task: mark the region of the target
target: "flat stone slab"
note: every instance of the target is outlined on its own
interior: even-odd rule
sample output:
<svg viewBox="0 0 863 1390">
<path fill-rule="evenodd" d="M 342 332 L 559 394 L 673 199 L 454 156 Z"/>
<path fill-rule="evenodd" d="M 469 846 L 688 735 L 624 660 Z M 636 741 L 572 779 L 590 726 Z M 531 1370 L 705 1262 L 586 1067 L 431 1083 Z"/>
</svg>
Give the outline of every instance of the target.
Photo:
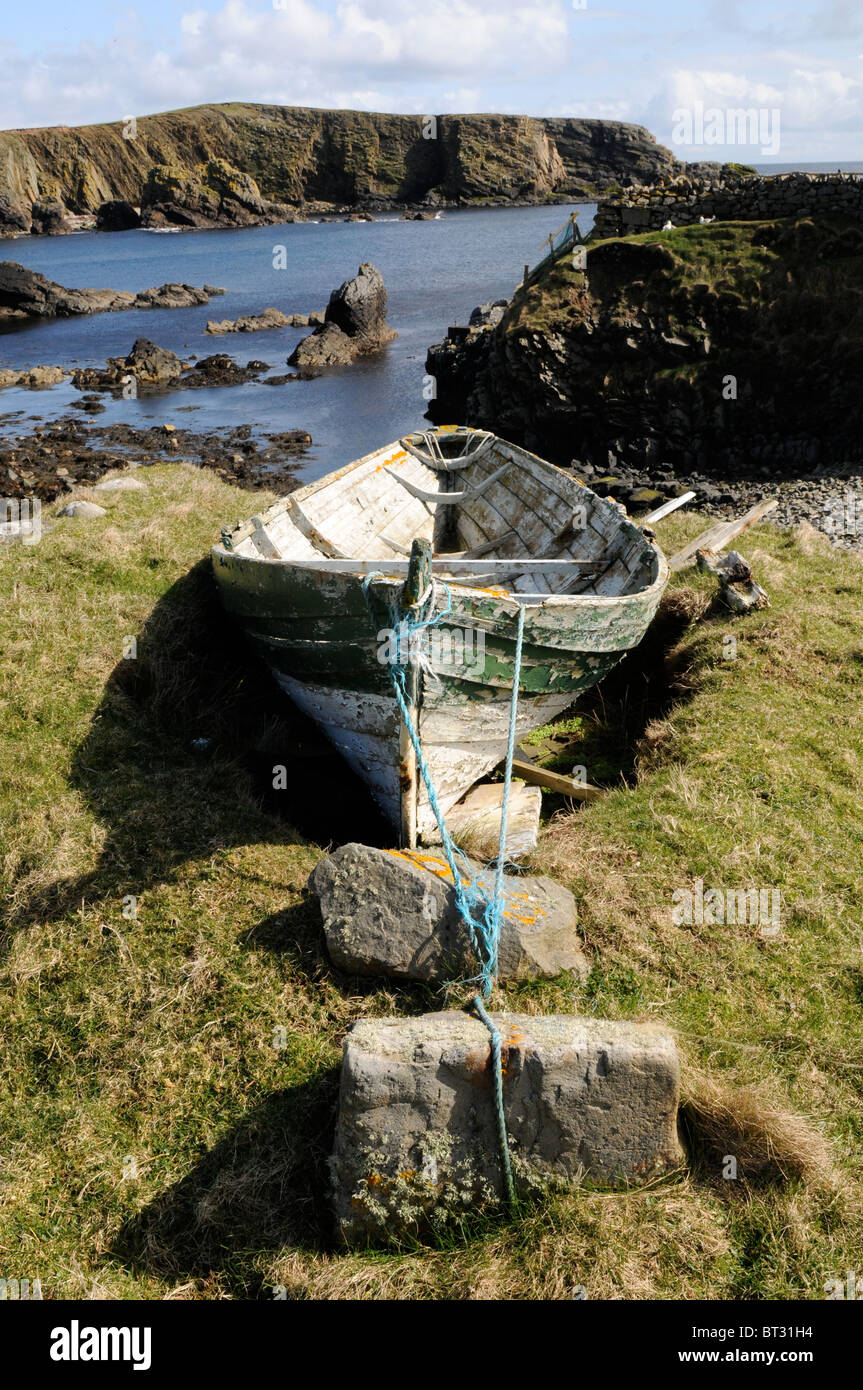
<svg viewBox="0 0 863 1390">
<path fill-rule="evenodd" d="M 478 968 L 466 929 L 456 909 L 452 875 L 441 851 L 386 851 L 355 843 L 342 846 L 316 864 L 308 883 L 320 903 L 328 952 L 334 965 L 348 973 L 437 982 L 471 978 Z M 585 978 L 590 973 L 577 932 L 577 913 L 573 894 L 547 877 L 512 876 L 506 879 L 506 906 L 502 920 L 499 952 L 500 980 L 551 977 L 567 969 Z M 470 865 L 484 891 L 493 895 L 494 873 Z"/>
<path fill-rule="evenodd" d="M 386 1241 L 425 1235 L 456 1217 L 497 1207 L 504 1191 L 493 1094 L 488 1029 L 466 1012 L 448 1011 L 411 1018 L 364 1019 L 354 1024 L 345 1038 L 335 1147 L 330 1163 L 333 1205 L 338 1235 L 348 1244 Z M 504 1105 L 516 1188 L 520 1193 L 576 1186 L 583 1181 L 613 1185 L 638 1184 L 678 1165 L 683 1157 L 677 1133 L 679 1070 L 674 1037 L 660 1026 L 575 1017 L 501 1014 L 491 1015 L 503 1038 Z"/>
<path fill-rule="evenodd" d="M 137 478 L 126 476 L 106 479 L 96 484 L 94 491 L 147 491 L 147 485 Z"/>
</svg>

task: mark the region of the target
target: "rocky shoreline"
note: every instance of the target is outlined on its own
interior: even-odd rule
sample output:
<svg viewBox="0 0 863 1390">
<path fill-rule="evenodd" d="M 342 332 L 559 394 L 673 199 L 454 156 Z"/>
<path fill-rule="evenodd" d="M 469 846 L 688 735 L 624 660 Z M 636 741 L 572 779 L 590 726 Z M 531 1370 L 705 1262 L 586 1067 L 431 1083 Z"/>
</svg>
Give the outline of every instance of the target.
<svg viewBox="0 0 863 1390">
<path fill-rule="evenodd" d="M 0 491 L 5 498 L 37 497 L 44 504 L 94 483 L 111 471 L 120 468 L 141 468 L 158 463 L 185 461 L 210 469 L 227 482 L 248 489 L 265 487 L 288 493 L 297 487 L 296 470 L 312 445 L 312 437 L 304 430 L 290 430 L 254 437 L 252 425 L 245 424 L 226 431 L 193 432 L 170 424 L 138 429 L 123 423 L 97 427 L 72 416 L 35 426 L 25 433 L 14 433 L 17 421 L 14 415 L 0 416 Z"/>
<path fill-rule="evenodd" d="M 569 465 L 575 475 L 599 495 L 612 497 L 621 503 L 636 517 L 689 490 L 696 494 L 689 508 L 701 510 L 712 518 L 732 519 L 767 497 L 777 497 L 779 506 L 770 514 L 770 523 L 791 528 L 806 522 L 827 536 L 835 546 L 863 554 L 863 474 L 857 464 L 779 477 L 771 475 L 727 478 L 697 473 L 683 476 L 664 468 L 642 471 L 616 467 L 603 470 L 575 460 Z"/>
</svg>

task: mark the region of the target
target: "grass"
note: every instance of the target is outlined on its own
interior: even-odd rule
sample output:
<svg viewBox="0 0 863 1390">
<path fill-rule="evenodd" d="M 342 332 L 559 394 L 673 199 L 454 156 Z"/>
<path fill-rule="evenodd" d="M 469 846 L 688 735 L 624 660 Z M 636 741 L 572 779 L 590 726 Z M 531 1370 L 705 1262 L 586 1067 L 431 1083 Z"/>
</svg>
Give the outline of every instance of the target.
<svg viewBox="0 0 863 1390">
<path fill-rule="evenodd" d="M 0 550 L 0 717 L 4 731 L 0 801 L 3 891 L 0 1253 L 4 1276 L 41 1279 L 45 1296 L 111 1298 L 365 1297 L 570 1298 L 578 1285 L 592 1298 L 821 1299 L 825 1282 L 861 1265 L 863 1097 L 860 783 L 863 770 L 863 566 L 810 533 L 758 528 L 743 546 L 773 605 L 741 622 L 711 609 L 712 581 L 684 574 L 647 642 L 581 711 L 543 737 L 581 745 L 589 779 L 604 757 L 610 795 L 578 811 L 551 802 L 535 863 L 573 888 L 594 973 L 585 988 L 565 977 L 501 990 L 498 1005 L 530 1013 L 578 1009 L 617 1019 L 660 1019 L 675 1030 L 682 1055 L 687 1171 L 633 1193 L 576 1192 L 429 1249 L 346 1254 L 332 1247 L 325 1188 L 342 1036 L 357 1016 L 422 1012 L 437 1005 L 431 992 L 342 977 L 328 965 L 304 881 L 323 847 L 297 829 L 313 776 L 295 784 L 282 811 L 265 794 L 259 765 L 292 734 L 269 684 L 220 617 L 203 557 L 223 522 L 249 510 L 247 497 L 203 471 L 180 465 L 147 470 L 148 492 L 98 495 L 110 514 L 96 522 L 53 521 L 39 545 Z M 780 888 L 781 932 L 766 938 L 757 927 L 673 925 L 672 895 L 702 877 L 706 886 Z M 673 516 L 659 525 L 669 551 L 704 525 L 696 516 Z M 727 1155 L 738 1158 L 738 1179 L 722 1179 Z"/>
</svg>

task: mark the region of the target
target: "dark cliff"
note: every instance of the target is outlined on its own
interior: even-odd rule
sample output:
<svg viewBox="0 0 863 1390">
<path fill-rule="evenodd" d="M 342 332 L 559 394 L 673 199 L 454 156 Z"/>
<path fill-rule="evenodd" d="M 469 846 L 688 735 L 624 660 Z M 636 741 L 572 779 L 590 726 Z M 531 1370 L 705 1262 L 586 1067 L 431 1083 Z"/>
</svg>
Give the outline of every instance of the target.
<svg viewBox="0 0 863 1390">
<path fill-rule="evenodd" d="M 859 460 L 863 454 L 863 399 L 859 387 L 863 365 L 863 231 L 855 220 L 829 213 L 823 217 L 716 223 L 603 240 L 588 245 L 585 270 L 573 268 L 571 255 L 548 265 L 517 291 L 497 322 L 457 331 L 429 351 L 426 370 L 436 379 L 437 397 L 428 411 L 435 420 L 484 426 L 561 464 L 576 458 L 602 468 L 619 461 L 638 468 L 663 463 L 684 471 L 696 466 L 744 477 L 754 465 L 774 471 Z"/>
</svg>

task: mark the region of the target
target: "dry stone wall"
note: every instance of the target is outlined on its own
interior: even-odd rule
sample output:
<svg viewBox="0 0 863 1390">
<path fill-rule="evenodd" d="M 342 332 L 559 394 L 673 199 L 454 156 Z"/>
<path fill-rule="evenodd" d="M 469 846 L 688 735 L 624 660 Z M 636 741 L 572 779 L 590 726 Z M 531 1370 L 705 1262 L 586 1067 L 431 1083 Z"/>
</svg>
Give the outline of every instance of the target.
<svg viewBox="0 0 863 1390">
<path fill-rule="evenodd" d="M 698 223 L 700 218 L 723 220 L 749 220 L 809 216 L 820 213 L 840 213 L 863 221 L 863 177 L 852 174 L 823 175 L 794 173 L 783 175 L 761 177 L 729 175 L 715 179 L 693 179 L 683 176 L 667 182 L 621 191 L 603 200 L 598 209 L 593 232 L 594 239 L 660 229 L 669 221 L 678 226 Z"/>
</svg>

